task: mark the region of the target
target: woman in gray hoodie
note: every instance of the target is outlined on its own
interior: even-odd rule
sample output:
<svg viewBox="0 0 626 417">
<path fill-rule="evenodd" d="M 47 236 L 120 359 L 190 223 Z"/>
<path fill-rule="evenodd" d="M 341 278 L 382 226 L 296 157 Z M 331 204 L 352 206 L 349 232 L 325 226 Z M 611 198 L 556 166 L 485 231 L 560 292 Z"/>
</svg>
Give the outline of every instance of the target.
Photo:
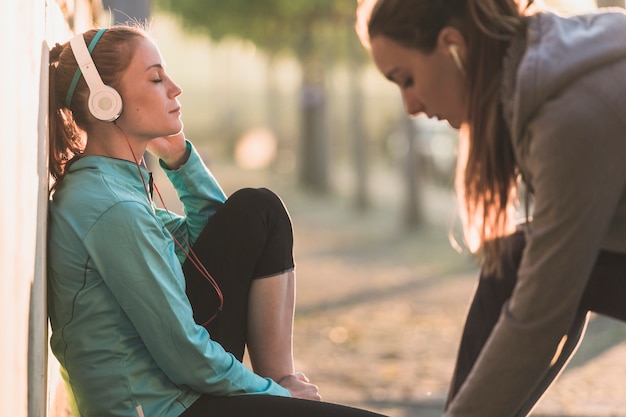
<svg viewBox="0 0 626 417">
<path fill-rule="evenodd" d="M 466 239 L 481 261 L 482 273 L 466 322 L 445 413 L 445 417 L 502 417 L 527 415 L 566 363 L 583 335 L 589 310 L 626 320 L 626 255 L 626 15 L 622 9 L 604 10 L 585 15 L 564 17 L 546 12 L 529 13 L 514 0 L 380 0 L 369 6 L 362 0 L 357 27 L 380 72 L 400 88 L 407 113 L 446 120 L 461 133 L 457 188 L 462 205 Z M 515 210 L 521 208 L 527 219 L 522 225 L 514 225 Z"/>
</svg>

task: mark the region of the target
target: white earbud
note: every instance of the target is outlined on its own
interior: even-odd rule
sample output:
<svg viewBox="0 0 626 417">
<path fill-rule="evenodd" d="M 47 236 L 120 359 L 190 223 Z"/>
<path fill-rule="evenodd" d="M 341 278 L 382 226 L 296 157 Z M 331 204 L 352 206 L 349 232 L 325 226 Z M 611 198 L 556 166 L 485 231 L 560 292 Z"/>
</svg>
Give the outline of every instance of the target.
<svg viewBox="0 0 626 417">
<path fill-rule="evenodd" d="M 463 64 L 459 54 L 458 47 L 456 44 L 452 44 L 449 46 L 449 50 L 455 64 L 464 77 L 466 74 Z"/>
</svg>

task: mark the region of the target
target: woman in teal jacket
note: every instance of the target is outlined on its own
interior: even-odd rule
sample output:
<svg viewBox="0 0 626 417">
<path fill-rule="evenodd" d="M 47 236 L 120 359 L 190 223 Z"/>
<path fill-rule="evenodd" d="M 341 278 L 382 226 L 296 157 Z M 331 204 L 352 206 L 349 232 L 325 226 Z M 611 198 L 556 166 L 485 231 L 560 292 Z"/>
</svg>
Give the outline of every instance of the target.
<svg viewBox="0 0 626 417">
<path fill-rule="evenodd" d="M 293 369 L 291 342 L 294 306 L 294 281 L 293 240 L 290 218 L 280 199 L 266 189 L 245 189 L 227 197 L 182 131 L 178 98 L 182 90 L 169 78 L 158 49 L 146 32 L 139 28 L 115 27 L 105 30 L 90 30 L 50 50 L 50 172 L 54 182 L 51 197 L 48 247 L 49 313 L 52 328 L 51 345 L 75 403 L 74 412 L 81 416 L 183 416 L 296 415 L 305 416 L 374 415 L 365 411 L 321 402 L 317 387 Z M 184 217 L 156 207 L 153 198 L 155 187 L 142 157 L 146 149 L 157 157 L 184 206 Z M 254 371 L 249 370 L 241 361 L 247 345 Z"/>
</svg>

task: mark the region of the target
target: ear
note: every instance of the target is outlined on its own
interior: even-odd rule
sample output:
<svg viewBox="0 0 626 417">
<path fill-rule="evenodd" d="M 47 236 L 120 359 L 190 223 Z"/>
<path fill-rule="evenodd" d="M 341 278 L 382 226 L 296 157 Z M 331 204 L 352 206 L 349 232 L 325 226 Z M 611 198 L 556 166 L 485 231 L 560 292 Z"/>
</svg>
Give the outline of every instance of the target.
<svg viewBox="0 0 626 417">
<path fill-rule="evenodd" d="M 437 41 L 437 47 L 449 55 L 451 48 L 455 49 L 462 62 L 466 62 L 467 54 L 467 45 L 463 34 L 456 28 L 452 26 L 445 26 L 439 33 Z"/>
</svg>

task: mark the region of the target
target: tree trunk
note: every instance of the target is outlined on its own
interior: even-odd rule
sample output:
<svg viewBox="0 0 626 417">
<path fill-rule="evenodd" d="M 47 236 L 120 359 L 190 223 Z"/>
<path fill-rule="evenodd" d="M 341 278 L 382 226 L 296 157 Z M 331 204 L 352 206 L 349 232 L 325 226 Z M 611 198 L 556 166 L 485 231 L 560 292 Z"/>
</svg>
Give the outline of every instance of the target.
<svg viewBox="0 0 626 417">
<path fill-rule="evenodd" d="M 417 151 L 416 146 L 418 131 L 413 121 L 409 118 L 405 118 L 405 124 L 406 140 L 408 141 L 407 152 L 405 156 L 404 172 L 406 191 L 404 202 L 403 218 L 405 227 L 410 230 L 414 230 L 423 224 L 423 219 L 420 183 L 418 174 L 417 163 Z"/>
<path fill-rule="evenodd" d="M 301 43 L 300 54 L 302 69 L 302 83 L 300 100 L 301 112 L 301 128 L 299 170 L 300 183 L 304 188 L 321 193 L 325 193 L 329 191 L 326 119 L 325 115 L 326 105 L 325 77 L 324 70 L 320 57 L 315 53 L 311 30 L 305 30 Z"/>
<path fill-rule="evenodd" d="M 352 146 L 355 180 L 355 189 L 354 200 L 356 211 L 364 211 L 369 207 L 370 203 L 368 188 L 368 138 L 364 128 L 363 113 L 363 102 L 362 79 L 364 64 L 362 57 L 359 53 L 361 50 L 361 46 L 356 36 L 351 32 L 348 38 L 349 45 L 349 66 L 351 77 L 350 76 L 349 94 L 350 94 L 348 111 L 350 131 L 352 136 Z"/>
<path fill-rule="evenodd" d="M 272 132 L 276 141 L 277 149 L 280 149 L 283 136 L 282 132 L 281 99 L 278 83 L 278 71 L 276 67 L 276 56 L 271 53 L 268 56 L 265 87 L 265 115 L 264 115 L 266 127 Z M 279 152 L 276 156 L 275 164 L 280 164 L 279 157 Z"/>
</svg>

